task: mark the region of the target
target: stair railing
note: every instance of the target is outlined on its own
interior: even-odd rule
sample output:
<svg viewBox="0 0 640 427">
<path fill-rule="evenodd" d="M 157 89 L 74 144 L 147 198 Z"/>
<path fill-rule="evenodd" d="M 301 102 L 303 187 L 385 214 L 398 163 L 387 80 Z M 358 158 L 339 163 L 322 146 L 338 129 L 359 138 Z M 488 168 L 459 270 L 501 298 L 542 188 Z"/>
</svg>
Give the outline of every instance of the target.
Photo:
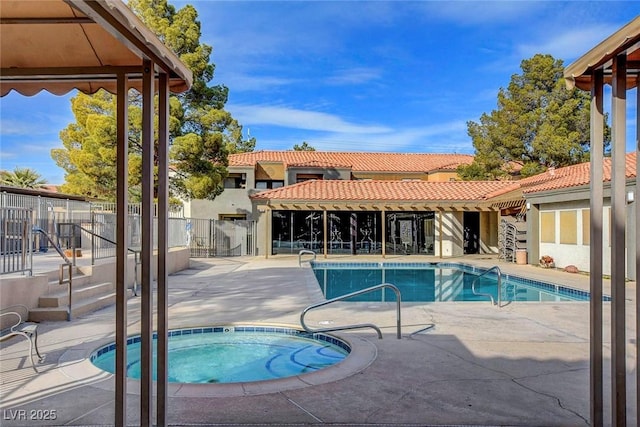
<svg viewBox="0 0 640 427">
<path fill-rule="evenodd" d="M 73 254 L 74 264 L 75 266 L 75 258 L 76 250 L 75 245 L 76 229 L 91 235 L 92 241 L 96 238 L 111 244 L 116 245 L 116 242 L 81 226 L 81 225 L 74 223 L 59 223 L 58 226 L 70 226 L 72 229 L 72 238 L 71 236 Z M 138 297 L 138 285 L 137 281 L 138 275 L 138 267 L 141 263 L 140 251 L 128 247 L 127 251 L 134 254 L 134 281 L 132 289 L 134 295 Z M 95 265 L 94 249 L 96 245 L 92 243 L 92 251 L 91 264 Z"/>
<path fill-rule="evenodd" d="M 319 333 L 343 330 L 347 330 L 367 328 L 371 328 L 376 331 L 379 339 L 382 339 L 382 334 L 380 328 L 375 325 L 370 323 L 349 325 L 311 330 L 305 323 L 304 318 L 310 310 L 330 304 L 335 302 L 344 300 L 355 296 L 386 288 L 392 289 L 396 295 L 396 311 L 397 315 L 396 319 L 397 335 L 397 339 L 401 339 L 401 295 L 400 291 L 395 285 L 388 283 L 384 283 L 378 285 L 344 295 L 328 300 L 308 306 L 303 311 L 300 316 L 300 322 L 302 327 L 306 332 L 313 333 Z"/>
<path fill-rule="evenodd" d="M 65 263 L 59 266 L 59 285 L 68 285 L 68 298 L 67 321 L 72 321 L 72 305 L 73 283 L 73 268 L 75 265 L 75 247 L 73 250 L 73 262 L 68 258 L 61 249 L 51 238 L 47 232 L 40 227 L 34 226 L 32 229 L 33 232 L 39 233 L 43 236 L 62 258 Z M 67 271 L 67 277 L 65 277 L 65 268 Z"/>
</svg>

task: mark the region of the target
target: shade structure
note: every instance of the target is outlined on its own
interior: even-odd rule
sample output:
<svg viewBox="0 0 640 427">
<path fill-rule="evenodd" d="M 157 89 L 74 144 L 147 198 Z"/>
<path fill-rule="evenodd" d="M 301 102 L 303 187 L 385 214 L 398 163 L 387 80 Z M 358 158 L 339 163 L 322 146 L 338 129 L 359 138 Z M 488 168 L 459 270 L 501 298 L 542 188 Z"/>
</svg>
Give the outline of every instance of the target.
<svg viewBox="0 0 640 427">
<path fill-rule="evenodd" d="M 130 249 L 126 247 L 128 224 L 128 89 L 135 88 L 142 94 L 142 214 L 143 234 L 140 259 L 142 264 L 141 285 L 141 341 L 144 352 L 141 356 L 140 407 L 139 425 L 153 425 L 153 391 L 151 346 L 153 327 L 153 197 L 157 193 L 159 209 L 157 224 L 158 257 L 157 270 L 157 324 L 159 337 L 166 337 L 168 320 L 166 257 L 168 250 L 167 238 L 168 178 L 168 146 L 169 92 L 178 93 L 188 90 L 192 83 L 192 72 L 119 0 L 0 0 L 0 96 L 4 96 L 13 90 L 23 95 L 34 95 L 44 90 L 59 96 L 75 90 L 90 94 L 103 89 L 115 94 L 117 103 L 116 124 L 117 165 L 116 298 L 115 335 L 116 339 L 115 411 L 113 425 L 128 425 L 127 410 L 126 352 L 127 334 L 127 261 Z M 167 425 L 167 343 L 163 338 L 158 340 L 156 425 Z M 157 164 L 154 151 L 154 96 L 158 92 L 157 113 Z M 157 165 L 159 183 L 154 189 L 154 170 Z M 69 303 L 69 320 L 72 311 Z"/>
<path fill-rule="evenodd" d="M 608 37 L 574 62 L 565 68 L 564 75 L 568 89 L 577 87 L 583 90 L 591 90 L 592 84 L 592 72 L 599 69 L 604 71 L 604 82 L 611 85 L 611 69 L 614 57 L 621 54 L 625 54 L 627 58 L 627 68 L 626 72 L 627 78 L 626 85 L 629 89 L 635 87 L 638 74 L 640 70 L 640 15 L 626 25 Z"/>
<path fill-rule="evenodd" d="M 590 147 L 590 237 L 590 425 L 597 426 L 609 425 L 627 426 L 628 405 L 637 413 L 640 406 L 640 393 L 636 393 L 635 403 L 627 396 L 627 297 L 626 278 L 627 264 L 634 265 L 636 281 L 640 271 L 640 208 L 637 202 L 629 205 L 626 194 L 627 171 L 635 169 L 636 189 L 640 183 L 640 164 L 638 160 L 640 145 L 636 146 L 635 164 L 627 164 L 630 157 L 626 155 L 628 110 L 627 99 L 629 89 L 636 88 L 635 117 L 636 142 L 640 140 L 639 85 L 640 73 L 640 15 L 604 40 L 566 68 L 564 74 L 568 89 L 578 88 L 591 91 Z M 603 293 L 602 267 L 603 257 L 603 234 L 607 232 L 603 225 L 603 210 L 605 195 L 603 187 L 603 178 L 608 173 L 611 181 L 610 194 L 606 195 L 610 200 L 609 223 L 611 276 L 610 344 L 604 346 L 602 297 Z M 606 83 L 611 85 L 610 100 L 611 122 L 611 155 L 609 171 L 605 171 L 604 150 L 604 125 L 605 119 L 604 100 Z M 610 352 L 610 420 L 606 424 L 605 417 L 604 350 Z M 640 390 L 640 375 L 638 358 L 640 322 L 640 288 L 636 287 L 636 355 L 635 359 L 636 391 Z M 635 239 L 629 239 L 629 245 L 625 243 L 627 226 L 635 230 Z"/>
<path fill-rule="evenodd" d="M 43 90 L 62 96 L 75 88 L 86 93 L 93 93 L 102 88 L 112 93 L 116 93 L 116 80 L 119 73 L 128 73 L 129 86 L 141 90 L 142 86 L 142 59 L 147 58 L 169 75 L 169 87 L 172 92 L 182 92 L 188 89 L 192 82 L 192 73 L 135 15 L 121 0 L 86 1 L 82 0 L 0 0 L 0 97 L 14 90 L 29 97 Z"/>
</svg>

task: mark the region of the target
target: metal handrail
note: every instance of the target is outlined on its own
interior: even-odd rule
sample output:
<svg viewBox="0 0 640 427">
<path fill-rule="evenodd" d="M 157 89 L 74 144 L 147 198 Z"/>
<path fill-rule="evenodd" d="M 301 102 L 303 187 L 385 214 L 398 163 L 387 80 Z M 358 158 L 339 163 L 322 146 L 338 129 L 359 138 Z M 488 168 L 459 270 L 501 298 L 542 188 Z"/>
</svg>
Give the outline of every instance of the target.
<svg viewBox="0 0 640 427">
<path fill-rule="evenodd" d="M 68 303 L 67 320 L 72 321 L 72 305 L 73 283 L 73 274 L 72 267 L 75 266 L 75 247 L 74 250 L 74 262 L 70 261 L 58 245 L 56 245 L 47 232 L 39 227 L 35 226 L 32 227 L 32 231 L 41 233 L 55 249 L 57 253 L 61 256 L 65 263 L 59 266 L 59 285 L 68 284 Z M 68 279 L 65 279 L 64 270 L 65 266 L 68 270 Z"/>
<path fill-rule="evenodd" d="M 490 272 L 495 270 L 497 274 L 497 290 L 498 300 L 497 304 L 500 308 L 502 300 L 501 300 L 502 290 L 501 292 L 502 284 L 502 274 L 500 269 L 498 266 L 494 266 L 477 276 L 472 283 L 472 291 L 474 295 L 483 296 L 488 296 L 490 299 L 492 304 L 496 306 L 496 302 L 493 296 L 489 293 L 477 292 L 475 286 L 477 281 L 483 276 Z"/>
<path fill-rule="evenodd" d="M 384 283 L 372 287 L 357 291 L 315 304 L 311 305 L 304 309 L 300 316 L 300 322 L 302 327 L 306 332 L 313 333 L 331 332 L 332 331 L 357 329 L 366 328 L 373 328 L 377 333 L 379 339 L 382 339 L 382 334 L 380 328 L 373 324 L 362 324 L 348 325 L 331 328 L 318 329 L 314 330 L 308 328 L 304 321 L 304 317 L 310 310 L 359 295 L 380 289 L 389 288 L 393 290 L 396 295 L 397 317 L 396 321 L 397 325 L 397 339 L 401 339 L 401 295 L 400 291 L 395 285 L 388 283 Z"/>
<path fill-rule="evenodd" d="M 317 254 L 314 251 L 310 250 L 300 250 L 298 254 L 299 266 L 301 266 L 302 262 L 301 257 L 302 259 L 302 255 L 308 254 L 309 255 L 313 255 L 313 257 L 312 261 L 315 261 L 316 259 Z"/>
<path fill-rule="evenodd" d="M 75 229 L 77 228 L 93 237 L 95 237 L 114 245 L 118 244 L 116 242 L 81 226 L 81 225 L 73 223 L 59 223 L 58 226 L 71 226 L 73 231 L 72 238 L 72 245 L 74 260 L 75 258 Z M 134 264 L 134 275 L 133 292 L 134 296 L 138 296 L 137 288 L 138 288 L 137 278 L 138 276 L 138 267 L 141 263 L 140 258 L 140 251 L 127 247 L 127 251 L 133 253 L 135 261 Z M 91 263 L 94 264 L 94 258 L 93 251 L 95 246 L 96 245 L 92 244 L 92 258 Z"/>
<path fill-rule="evenodd" d="M 51 246 L 53 246 L 57 253 L 62 257 L 66 264 L 70 264 L 71 265 L 73 264 L 71 260 L 69 260 L 63 252 L 58 245 L 56 245 L 47 232 L 41 228 L 36 226 L 34 226 L 33 228 L 32 226 L 32 231 L 41 233 L 48 241 L 49 242 Z"/>
</svg>

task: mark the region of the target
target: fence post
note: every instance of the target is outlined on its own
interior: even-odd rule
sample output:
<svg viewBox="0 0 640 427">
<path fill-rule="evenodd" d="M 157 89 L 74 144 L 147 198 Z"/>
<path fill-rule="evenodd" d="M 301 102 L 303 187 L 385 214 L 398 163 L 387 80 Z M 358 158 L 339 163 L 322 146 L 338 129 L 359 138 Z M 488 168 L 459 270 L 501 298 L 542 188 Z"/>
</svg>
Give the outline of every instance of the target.
<svg viewBox="0 0 640 427">
<path fill-rule="evenodd" d="M 92 231 L 91 238 L 91 265 L 93 266 L 95 263 L 95 251 L 96 253 L 95 236 L 96 232 L 95 227 L 95 214 L 96 213 L 91 210 L 90 209 L 91 230 Z"/>
</svg>

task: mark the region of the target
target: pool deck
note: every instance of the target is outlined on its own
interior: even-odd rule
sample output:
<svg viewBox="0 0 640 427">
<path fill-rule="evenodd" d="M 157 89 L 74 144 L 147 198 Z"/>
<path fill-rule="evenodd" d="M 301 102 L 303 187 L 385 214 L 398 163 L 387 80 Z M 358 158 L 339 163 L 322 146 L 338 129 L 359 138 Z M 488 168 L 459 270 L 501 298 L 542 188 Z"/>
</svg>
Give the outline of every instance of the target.
<svg viewBox="0 0 640 427">
<path fill-rule="evenodd" d="M 402 303 L 402 340 L 395 339 L 395 303 L 339 303 L 311 311 L 306 319 L 309 327 L 372 322 L 382 327 L 384 338 L 379 341 L 372 329 L 334 333 L 357 346 L 348 363 L 336 365 L 324 374 L 265 384 L 172 386 L 168 412 L 170 425 L 391 425 L 574 426 L 589 425 L 589 304 L 585 302 L 510 303 L 499 309 L 488 302 Z M 108 425 L 114 423 L 114 378 L 87 365 L 86 354 L 114 338 L 114 306 L 65 322 L 40 323 L 39 347 L 46 358 L 36 375 L 24 355 L 27 342 L 15 339 L 3 344 L 0 356 L 2 426 L 67 425 Z M 298 256 L 191 259 L 191 268 L 170 276 L 169 306 L 171 328 L 234 324 L 282 324 L 298 326 L 301 310 L 323 299 L 307 264 L 298 267 Z M 588 290 L 589 276 L 507 263 L 487 255 L 444 259 L 486 267 L 499 265 L 503 272 Z M 635 402 L 635 282 L 627 282 L 627 330 L 628 402 Z M 610 383 L 610 303 L 604 303 L 604 383 L 607 390 Z M 139 391 L 130 380 L 127 401 L 128 425 L 139 425 Z M 128 323 L 131 335 L 140 330 L 140 298 L 129 299 Z M 411 262 L 442 261 L 431 256 L 387 257 L 384 261 Z M 382 257 L 329 257 L 329 261 L 383 261 Z M 605 425 L 610 425 L 609 394 L 605 392 Z M 627 424 L 636 425 L 637 414 L 629 404 Z M 56 420 L 36 420 L 30 416 L 44 416 L 54 410 Z M 604 293 L 611 294 L 606 280 Z"/>
</svg>

